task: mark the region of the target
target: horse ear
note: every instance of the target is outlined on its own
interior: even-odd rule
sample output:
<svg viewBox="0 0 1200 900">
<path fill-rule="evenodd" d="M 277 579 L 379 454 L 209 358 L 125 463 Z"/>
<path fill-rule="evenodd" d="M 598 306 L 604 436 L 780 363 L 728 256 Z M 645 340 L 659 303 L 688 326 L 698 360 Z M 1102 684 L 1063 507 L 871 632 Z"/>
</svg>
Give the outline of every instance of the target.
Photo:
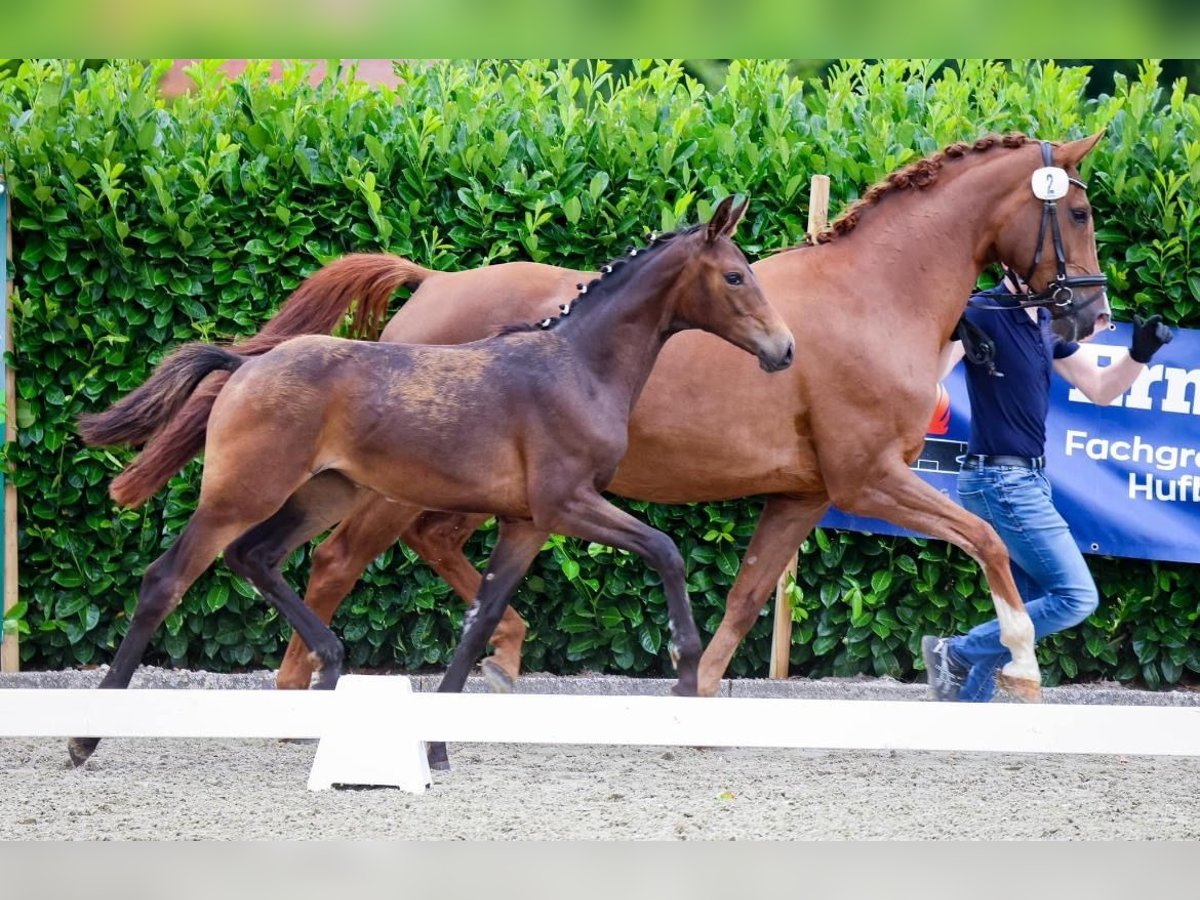
<svg viewBox="0 0 1200 900">
<path fill-rule="evenodd" d="M 729 224 L 726 227 L 726 233 L 731 237 L 734 235 L 738 226 L 744 217 L 748 208 L 749 200 L 747 196 L 742 203 L 731 211 Z"/>
<path fill-rule="evenodd" d="M 1065 143 L 1056 148 L 1053 155 L 1055 163 L 1064 168 L 1077 168 L 1082 159 L 1089 153 L 1104 135 L 1104 129 L 1103 129 L 1088 137 Z"/>
<path fill-rule="evenodd" d="M 711 244 L 726 231 L 729 225 L 731 209 L 735 198 L 731 195 L 723 199 L 719 204 L 708 223 L 706 230 L 706 242 Z"/>
</svg>

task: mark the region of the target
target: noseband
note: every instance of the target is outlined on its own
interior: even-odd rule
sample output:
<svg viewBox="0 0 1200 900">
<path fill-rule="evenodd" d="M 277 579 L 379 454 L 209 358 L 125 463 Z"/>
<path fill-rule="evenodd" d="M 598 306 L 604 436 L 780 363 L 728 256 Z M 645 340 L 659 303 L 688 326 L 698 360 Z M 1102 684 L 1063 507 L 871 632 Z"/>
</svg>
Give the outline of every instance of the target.
<svg viewBox="0 0 1200 900">
<path fill-rule="evenodd" d="M 1103 297 L 1108 280 L 1104 274 L 1084 275 L 1068 275 L 1057 209 L 1057 199 L 1066 194 L 1066 182 L 1086 190 L 1086 183 L 1068 176 L 1056 189 L 1044 188 L 1040 194 L 1035 186 L 1035 195 L 1043 199 L 1043 211 L 1033 259 L 1024 278 L 1025 292 L 1011 295 L 1018 300 L 1017 304 L 1004 307 L 980 303 L 978 295 L 971 295 L 968 305 L 982 309 L 1005 309 L 1039 307 L 1050 307 L 1053 318 L 1060 318 L 1077 313 Z M 1056 257 L 1056 277 L 1041 291 L 1034 293 L 1027 288 L 1041 260 L 1046 232 L 1050 228 Z M 1052 147 L 1049 142 L 1041 141 L 1041 150 L 1044 167 L 1034 174 L 1035 185 L 1041 173 L 1046 172 L 1049 182 L 1057 172 L 1060 183 L 1065 173 L 1053 165 Z M 1086 299 L 1076 303 L 1075 290 L 1089 287 L 1097 288 Z M 1002 264 L 1007 274 L 1008 268 Z"/>
</svg>

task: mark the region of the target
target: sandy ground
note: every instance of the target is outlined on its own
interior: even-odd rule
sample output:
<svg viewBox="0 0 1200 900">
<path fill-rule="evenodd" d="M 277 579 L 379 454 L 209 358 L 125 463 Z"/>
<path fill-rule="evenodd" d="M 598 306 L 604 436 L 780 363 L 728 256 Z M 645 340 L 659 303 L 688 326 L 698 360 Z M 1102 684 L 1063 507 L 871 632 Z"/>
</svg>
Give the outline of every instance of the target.
<svg viewBox="0 0 1200 900">
<path fill-rule="evenodd" d="M 390 789 L 310 792 L 304 788 L 316 745 L 263 740 L 105 740 L 85 768 L 72 769 L 61 739 L 2 739 L 0 745 L 0 840 L 57 839 L 618 839 L 1200 839 L 1200 758 L 722 749 L 451 744 L 452 771 L 434 773 L 434 787 L 421 797 Z M 733 694 L 923 700 L 924 686 L 869 680 L 806 682 L 795 678 L 786 682 L 732 682 Z M 1047 690 L 1047 702 L 1104 702 L 1200 705 L 1198 692 L 1145 693 L 1102 685 Z M 523 681 L 524 690 L 587 693 L 620 691 L 658 693 L 666 683 L 605 679 L 531 677 Z M 269 685 L 269 673 L 240 676 L 152 672 L 139 676 L 144 686 L 254 688 Z M 0 689 L 94 684 L 96 672 L 0 677 Z"/>
</svg>

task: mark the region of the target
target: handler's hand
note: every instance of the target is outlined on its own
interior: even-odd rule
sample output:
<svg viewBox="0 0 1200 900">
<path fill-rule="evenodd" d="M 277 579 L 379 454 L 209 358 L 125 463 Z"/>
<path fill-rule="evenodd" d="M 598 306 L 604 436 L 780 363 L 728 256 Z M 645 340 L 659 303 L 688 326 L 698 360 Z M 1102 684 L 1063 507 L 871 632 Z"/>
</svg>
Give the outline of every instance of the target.
<svg viewBox="0 0 1200 900">
<path fill-rule="evenodd" d="M 1161 315 L 1154 315 L 1144 319 L 1134 315 L 1134 331 L 1132 345 L 1130 349 L 1130 355 L 1135 361 L 1143 364 L 1149 362 L 1156 351 L 1173 339 L 1173 334 L 1164 323 Z"/>
</svg>

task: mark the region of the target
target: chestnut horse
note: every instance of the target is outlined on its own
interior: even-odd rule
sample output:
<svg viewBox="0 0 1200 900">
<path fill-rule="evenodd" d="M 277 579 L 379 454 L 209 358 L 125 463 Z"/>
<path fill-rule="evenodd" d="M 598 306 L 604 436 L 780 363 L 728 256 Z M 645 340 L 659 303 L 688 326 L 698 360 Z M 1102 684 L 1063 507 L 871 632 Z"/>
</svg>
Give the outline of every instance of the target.
<svg viewBox="0 0 1200 900">
<path fill-rule="evenodd" d="M 1101 135 L 1054 146 L 1049 164 L 1071 175 L 1068 195 L 1051 204 L 1034 195 L 1031 176 L 1048 165 L 1049 146 L 1017 134 L 950 146 L 893 174 L 870 189 L 811 246 L 789 249 L 753 264 L 761 285 L 806 349 L 788 376 L 768 380 L 727 347 L 701 334 L 687 334 L 667 346 L 630 421 L 630 446 L 609 490 L 634 499 L 677 504 L 766 494 L 764 510 L 727 601 L 724 619 L 700 662 L 700 693 L 713 695 L 735 650 L 772 594 L 782 570 L 832 503 L 851 513 L 878 518 L 955 543 L 984 567 L 1012 661 L 1009 688 L 1028 701 L 1041 694 L 1031 628 L 1013 581 L 1005 548 L 992 528 L 923 482 L 907 467 L 919 452 L 934 403 L 939 358 L 984 267 L 1001 261 L 1017 269 L 1053 309 L 1055 328 L 1068 337 L 1089 333 L 1110 315 L 1105 295 L 1093 291 L 1089 302 L 1072 302 L 1071 289 L 1101 283 L 1090 208 L 1077 168 Z M 355 282 L 361 302 L 384 302 L 367 287 L 418 288 L 381 335 L 384 341 L 447 344 L 477 339 L 507 322 L 548 314 L 590 273 L 531 263 L 511 263 L 454 273 L 434 272 L 392 255 L 348 257 L 316 273 L 300 290 Z M 332 536 L 317 549 L 306 601 L 327 623 L 366 565 L 400 536 L 469 602 L 481 577 L 460 550 L 481 517 L 416 511 L 365 494 L 341 499 L 344 517 Z M 112 486 L 113 499 L 131 507 L 147 499 L 203 447 L 205 420 L 225 376 L 219 372 L 188 402 L 178 418 L 159 432 L 126 428 L 106 442 L 151 442 Z M 483 669 L 495 687 L 504 688 L 517 673 L 524 623 L 510 609 L 492 640 L 496 650 Z M 306 687 L 311 673 L 302 638 L 293 637 L 278 677 L 280 687 Z M 280 314 L 302 299 L 298 290 Z"/>
<path fill-rule="evenodd" d="M 587 299 L 563 305 L 559 316 L 455 348 L 358 342 L 327 336 L 300 336 L 256 357 L 205 344 L 186 344 L 167 359 L 147 382 L 110 410 L 84 419 L 84 429 L 127 417 L 153 426 L 169 419 L 204 376 L 217 369 L 233 373 L 211 409 L 199 505 L 179 539 L 148 568 L 131 624 L 100 687 L 126 688 L 153 632 L 223 549 L 228 566 L 255 586 L 312 648 L 321 689 L 335 686 L 343 663 L 342 644 L 282 579 L 278 564 L 316 519 L 326 525 L 327 495 L 357 489 L 414 507 L 497 515 L 499 539 L 440 691 L 459 691 L 522 577 L 553 531 L 635 552 L 662 577 L 678 668 L 677 694 L 695 696 L 701 644 L 686 594 L 683 559 L 670 538 L 617 508 L 601 496 L 627 447 L 629 415 L 665 342 L 674 332 L 703 328 L 756 357 L 769 373 L 792 364 L 793 336 L 760 289 L 747 261 L 730 236 L 746 207 L 725 199 L 708 224 L 654 240 L 581 290 Z M 97 738 L 75 738 L 68 747 L 77 766 L 93 752 Z M 325 489 L 307 493 L 298 489 L 316 479 Z"/>
</svg>

